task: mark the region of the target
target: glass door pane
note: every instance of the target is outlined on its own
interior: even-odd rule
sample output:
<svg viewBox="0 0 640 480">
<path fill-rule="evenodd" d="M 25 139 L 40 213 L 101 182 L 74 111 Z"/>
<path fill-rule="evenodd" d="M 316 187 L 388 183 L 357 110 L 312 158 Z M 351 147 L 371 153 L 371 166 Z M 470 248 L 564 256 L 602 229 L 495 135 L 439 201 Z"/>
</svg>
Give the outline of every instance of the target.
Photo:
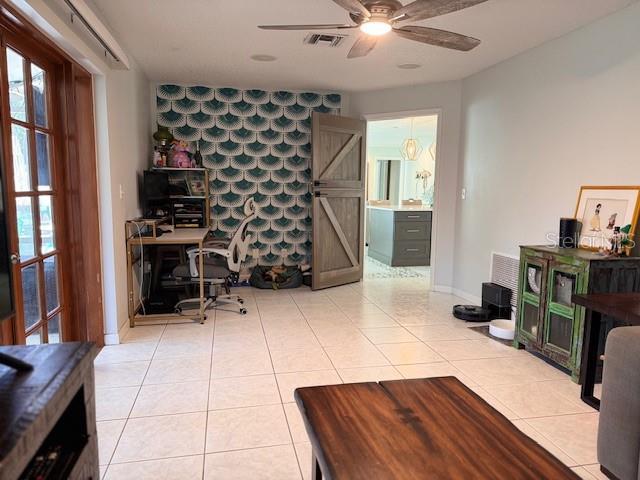
<svg viewBox="0 0 640 480">
<path fill-rule="evenodd" d="M 567 352 L 571 352 L 573 327 L 573 319 L 562 316 L 555 313 L 550 313 L 548 319 L 548 327 L 547 343 L 555 346 Z"/>
<path fill-rule="evenodd" d="M 31 188 L 31 168 L 30 164 L 29 135 L 28 129 L 19 125 L 13 124 L 11 128 L 12 139 L 13 169 L 15 192 L 28 192 Z"/>
<path fill-rule="evenodd" d="M 45 77 L 45 71 L 36 65 L 31 63 L 31 77 L 34 111 L 35 124 L 40 127 L 47 127 L 47 98 L 45 84 L 46 86 Z"/>
<path fill-rule="evenodd" d="M 29 345 L 37 345 L 41 344 L 43 340 L 42 335 L 42 330 L 41 328 L 36 330 L 27 336 L 26 340 L 26 344 Z"/>
<path fill-rule="evenodd" d="M 7 71 L 9 92 L 10 110 L 11 118 L 22 121 L 27 121 L 27 106 L 26 101 L 24 71 L 24 58 L 12 49 L 7 49 Z"/>
<path fill-rule="evenodd" d="M 55 251 L 54 221 L 53 212 L 52 197 L 48 195 L 42 195 L 38 197 L 40 219 L 39 217 L 40 228 L 41 252 L 43 255 Z"/>
<path fill-rule="evenodd" d="M 56 315 L 48 321 L 48 343 L 61 343 L 61 315 Z"/>
<path fill-rule="evenodd" d="M 554 269 L 553 274 L 552 283 L 551 302 L 572 308 L 572 303 L 571 298 L 575 290 L 577 283 L 577 274 L 565 272 Z"/>
<path fill-rule="evenodd" d="M 25 330 L 29 330 L 35 325 L 39 323 L 41 319 L 39 278 L 37 264 L 33 264 L 22 269 L 21 271 L 23 306 L 25 325 Z"/>
<path fill-rule="evenodd" d="M 19 247 L 19 252 L 22 263 L 36 256 L 33 208 L 33 202 L 31 197 L 17 197 L 15 201 L 17 217 L 17 228 Z"/>
<path fill-rule="evenodd" d="M 37 163 L 38 181 L 38 191 L 48 191 L 52 189 L 51 172 L 50 157 L 49 153 L 50 149 L 49 135 L 40 131 L 36 131 L 35 135 Z"/>
<path fill-rule="evenodd" d="M 538 307 L 527 302 L 523 302 L 523 313 L 522 324 L 521 328 L 528 333 L 535 337 L 538 337 L 539 319 L 540 311 Z"/>
<path fill-rule="evenodd" d="M 534 264 L 528 263 L 526 267 L 525 292 L 532 294 L 536 296 L 540 296 L 543 276 L 543 269 L 541 265 Z"/>
</svg>

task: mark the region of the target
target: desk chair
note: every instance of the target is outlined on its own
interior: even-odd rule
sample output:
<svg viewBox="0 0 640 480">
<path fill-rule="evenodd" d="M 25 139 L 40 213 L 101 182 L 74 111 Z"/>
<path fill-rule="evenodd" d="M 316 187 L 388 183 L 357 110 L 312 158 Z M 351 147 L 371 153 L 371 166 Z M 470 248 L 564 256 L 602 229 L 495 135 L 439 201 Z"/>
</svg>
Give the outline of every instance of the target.
<svg viewBox="0 0 640 480">
<path fill-rule="evenodd" d="M 253 198 L 249 198 L 244 206 L 245 217 L 236 231 L 229 244 L 226 248 L 220 247 L 214 247 L 194 248 L 187 250 L 188 262 L 175 267 L 173 274 L 176 279 L 196 283 L 200 283 L 199 264 L 199 256 L 204 254 L 204 281 L 209 287 L 209 293 L 205 302 L 205 309 L 214 308 L 223 304 L 229 304 L 237 306 L 240 314 L 246 314 L 247 310 L 243 305 L 243 300 L 237 295 L 232 295 L 230 291 L 230 282 L 238 279 L 242 263 L 246 258 L 252 238 L 247 230 L 250 222 L 255 219 L 257 215 Z M 181 313 L 185 304 L 190 303 L 200 303 L 200 297 L 186 299 L 177 303 L 175 307 L 177 312 Z M 218 294 L 218 288 L 224 288 L 225 294 Z"/>
</svg>

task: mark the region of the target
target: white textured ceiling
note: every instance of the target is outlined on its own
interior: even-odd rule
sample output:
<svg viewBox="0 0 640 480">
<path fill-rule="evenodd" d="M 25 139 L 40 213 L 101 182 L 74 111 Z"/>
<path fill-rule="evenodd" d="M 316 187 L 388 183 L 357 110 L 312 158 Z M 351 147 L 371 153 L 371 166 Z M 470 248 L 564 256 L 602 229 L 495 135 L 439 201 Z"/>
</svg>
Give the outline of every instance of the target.
<svg viewBox="0 0 640 480">
<path fill-rule="evenodd" d="M 437 134 L 437 121 L 438 117 L 434 115 L 417 117 L 388 120 L 371 121 L 367 123 L 367 146 L 370 148 L 392 148 L 400 151 L 400 147 L 405 139 L 410 138 L 417 138 L 428 147 L 431 142 L 435 141 Z"/>
<path fill-rule="evenodd" d="M 526 50 L 563 35 L 632 3 L 637 0 L 493 0 L 462 11 L 417 23 L 423 25 L 454 31 L 481 39 L 483 43 L 471 52 L 463 53 L 425 45 L 388 34 L 368 57 L 348 60 L 346 56 L 353 42 L 354 30 L 340 48 L 333 49 L 303 45 L 306 32 L 262 31 L 255 27 L 260 24 L 307 23 L 346 23 L 348 14 L 330 0 L 93 0 L 98 13 L 125 48 L 138 62 L 152 81 L 163 81 L 277 89 L 360 91 L 415 84 L 461 79 Z M 271 63 L 258 63 L 249 58 L 255 54 L 275 55 L 279 59 Z M 422 63 L 422 68 L 415 70 L 399 70 L 397 64 Z"/>
</svg>

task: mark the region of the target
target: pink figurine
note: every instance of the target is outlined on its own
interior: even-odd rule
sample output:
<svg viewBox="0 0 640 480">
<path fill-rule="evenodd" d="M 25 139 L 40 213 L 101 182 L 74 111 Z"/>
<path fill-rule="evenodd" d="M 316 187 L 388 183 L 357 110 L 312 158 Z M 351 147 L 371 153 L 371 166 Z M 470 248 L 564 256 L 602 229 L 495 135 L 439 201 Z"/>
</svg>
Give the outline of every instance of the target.
<svg viewBox="0 0 640 480">
<path fill-rule="evenodd" d="M 192 162 L 189 153 L 188 144 L 184 141 L 175 141 L 174 139 L 171 160 L 171 166 L 175 168 L 187 168 L 191 167 Z"/>
</svg>

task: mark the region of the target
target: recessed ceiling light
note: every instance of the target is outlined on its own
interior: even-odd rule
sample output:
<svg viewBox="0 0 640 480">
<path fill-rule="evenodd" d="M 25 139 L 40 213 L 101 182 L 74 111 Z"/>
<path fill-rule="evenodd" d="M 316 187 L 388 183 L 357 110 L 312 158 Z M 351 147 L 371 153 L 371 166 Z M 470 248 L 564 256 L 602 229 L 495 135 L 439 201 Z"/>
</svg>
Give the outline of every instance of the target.
<svg viewBox="0 0 640 480">
<path fill-rule="evenodd" d="M 397 68 L 402 69 L 408 70 L 417 69 L 421 67 L 423 65 L 412 63 L 408 63 L 404 64 L 401 64 L 397 65 Z"/>
<path fill-rule="evenodd" d="M 250 58 L 255 61 L 262 62 L 272 62 L 278 59 L 277 58 L 277 57 L 271 55 L 263 54 L 255 54 L 257 55 L 252 55 Z"/>
</svg>

